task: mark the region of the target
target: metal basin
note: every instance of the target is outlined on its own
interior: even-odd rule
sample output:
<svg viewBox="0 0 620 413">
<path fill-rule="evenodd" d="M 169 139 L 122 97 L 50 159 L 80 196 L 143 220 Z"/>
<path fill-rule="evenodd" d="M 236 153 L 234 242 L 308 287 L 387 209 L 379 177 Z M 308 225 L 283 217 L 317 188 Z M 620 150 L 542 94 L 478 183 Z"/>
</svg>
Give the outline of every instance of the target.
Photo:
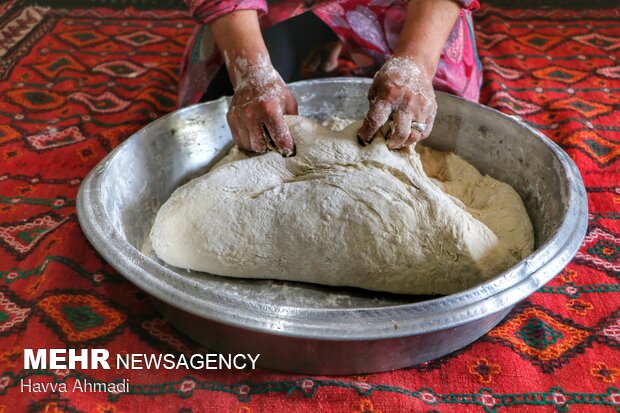
<svg viewBox="0 0 620 413">
<path fill-rule="evenodd" d="M 313 374 L 349 374 L 390 370 L 409 366 L 445 355 L 470 343 L 495 326 L 517 302 L 527 297 L 561 271 L 574 255 L 585 234 L 587 223 L 587 206 L 585 192 L 579 172 L 568 156 L 550 140 L 519 121 L 488 108 L 445 94 L 438 93 L 439 111 L 433 132 L 425 144 L 440 150 L 452 150 L 476 166 L 480 171 L 512 185 L 521 194 L 535 229 L 536 251 L 524 260 L 489 281 L 459 293 L 441 297 L 400 296 L 345 288 L 332 288 L 300 283 L 237 279 L 180 270 L 162 263 L 149 248 L 148 235 L 157 210 L 178 186 L 203 173 L 224 154 L 232 141 L 225 119 L 228 103 L 226 99 L 196 105 L 176 111 L 143 128 L 107 156 L 85 179 L 78 195 L 78 217 L 87 238 L 105 259 L 130 281 L 151 295 L 159 309 L 178 329 L 205 346 L 226 353 L 260 353 L 259 363 L 266 367 Z M 291 89 L 297 97 L 301 114 L 322 120 L 334 115 L 343 118 L 361 118 L 367 109 L 368 80 L 350 78 L 307 81 L 292 84 Z"/>
</svg>

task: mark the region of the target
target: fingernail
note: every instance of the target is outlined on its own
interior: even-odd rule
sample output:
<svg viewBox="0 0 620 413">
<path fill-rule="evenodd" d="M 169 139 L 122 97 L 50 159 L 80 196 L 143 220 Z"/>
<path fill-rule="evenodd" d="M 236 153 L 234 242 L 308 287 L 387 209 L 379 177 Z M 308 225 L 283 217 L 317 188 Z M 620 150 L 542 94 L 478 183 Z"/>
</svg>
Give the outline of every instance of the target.
<svg viewBox="0 0 620 413">
<path fill-rule="evenodd" d="M 288 148 L 283 148 L 279 151 L 282 156 L 285 157 L 290 157 L 295 155 L 296 151 L 296 147 L 294 146 L 292 150 Z"/>
</svg>

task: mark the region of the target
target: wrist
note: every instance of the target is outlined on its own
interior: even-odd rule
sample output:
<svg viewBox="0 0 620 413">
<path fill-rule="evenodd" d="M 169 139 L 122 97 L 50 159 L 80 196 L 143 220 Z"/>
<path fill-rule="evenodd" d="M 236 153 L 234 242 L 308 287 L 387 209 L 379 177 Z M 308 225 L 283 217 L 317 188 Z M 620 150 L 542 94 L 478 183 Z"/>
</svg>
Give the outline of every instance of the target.
<svg viewBox="0 0 620 413">
<path fill-rule="evenodd" d="M 262 53 L 254 51 L 249 53 L 244 51 L 240 53 L 232 53 L 224 52 L 224 59 L 234 90 L 250 82 L 255 83 L 262 78 L 272 78 L 275 71 L 271 63 L 267 49 Z"/>
<path fill-rule="evenodd" d="M 233 83 L 235 91 L 242 88 L 251 88 L 257 90 L 267 87 L 272 84 L 276 84 L 282 79 L 271 63 L 269 56 L 266 52 L 265 54 L 250 56 L 242 55 L 234 59 L 231 59 L 228 67 L 229 73 L 232 73 Z"/>
<path fill-rule="evenodd" d="M 405 58 L 411 61 L 417 65 L 423 73 L 430 78 L 433 78 L 436 72 L 437 68 L 437 59 L 424 53 L 418 51 L 405 48 L 397 48 L 394 52 L 392 58 Z"/>
<path fill-rule="evenodd" d="M 225 15 L 215 20 L 210 24 L 210 28 L 217 46 L 223 55 L 230 78 L 235 87 L 237 82 L 236 75 L 243 75 L 245 66 L 252 65 L 265 61 L 269 62 L 269 55 L 261 33 L 256 10 L 240 10 Z"/>
</svg>

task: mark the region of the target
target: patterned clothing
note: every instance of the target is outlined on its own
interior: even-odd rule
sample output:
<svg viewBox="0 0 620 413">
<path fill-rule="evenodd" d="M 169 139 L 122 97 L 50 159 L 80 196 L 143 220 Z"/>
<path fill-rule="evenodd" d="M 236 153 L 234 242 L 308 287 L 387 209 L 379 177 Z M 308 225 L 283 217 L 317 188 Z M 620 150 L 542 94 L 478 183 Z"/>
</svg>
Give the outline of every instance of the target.
<svg viewBox="0 0 620 413">
<path fill-rule="evenodd" d="M 186 50 L 181 70 L 181 79 L 179 91 L 179 107 L 198 102 L 222 63 L 222 58 L 214 43 L 208 24 L 225 14 L 238 10 L 258 10 L 262 30 L 307 11 L 311 11 L 330 27 L 345 45 L 345 50 L 356 65 L 353 75 L 372 76 L 393 52 L 406 17 L 407 0 L 334 0 L 314 1 L 282 0 L 270 2 L 268 7 L 266 0 L 185 0 L 193 16 L 200 25 L 196 27 Z M 482 72 L 476 49 L 470 10 L 478 7 L 478 0 L 460 0 L 462 9 L 442 53 L 435 78 L 433 82 L 436 89 L 452 93 L 473 101 L 478 101 L 482 76 Z"/>
</svg>

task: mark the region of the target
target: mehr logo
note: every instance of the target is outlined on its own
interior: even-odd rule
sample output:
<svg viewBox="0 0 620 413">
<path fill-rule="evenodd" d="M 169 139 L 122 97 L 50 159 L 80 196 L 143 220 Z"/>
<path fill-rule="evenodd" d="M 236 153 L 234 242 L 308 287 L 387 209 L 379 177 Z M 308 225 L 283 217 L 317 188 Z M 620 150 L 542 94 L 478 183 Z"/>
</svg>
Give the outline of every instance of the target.
<svg viewBox="0 0 620 413">
<path fill-rule="evenodd" d="M 33 349 L 24 349 L 24 369 L 76 369 L 76 365 L 79 361 L 81 369 L 97 369 L 102 368 L 108 370 L 110 367 L 107 361 L 109 357 L 109 350 L 101 349 L 83 349 L 79 350 L 73 349 L 40 349 L 36 350 L 36 355 Z M 47 355 L 49 351 L 49 360 Z"/>
</svg>

